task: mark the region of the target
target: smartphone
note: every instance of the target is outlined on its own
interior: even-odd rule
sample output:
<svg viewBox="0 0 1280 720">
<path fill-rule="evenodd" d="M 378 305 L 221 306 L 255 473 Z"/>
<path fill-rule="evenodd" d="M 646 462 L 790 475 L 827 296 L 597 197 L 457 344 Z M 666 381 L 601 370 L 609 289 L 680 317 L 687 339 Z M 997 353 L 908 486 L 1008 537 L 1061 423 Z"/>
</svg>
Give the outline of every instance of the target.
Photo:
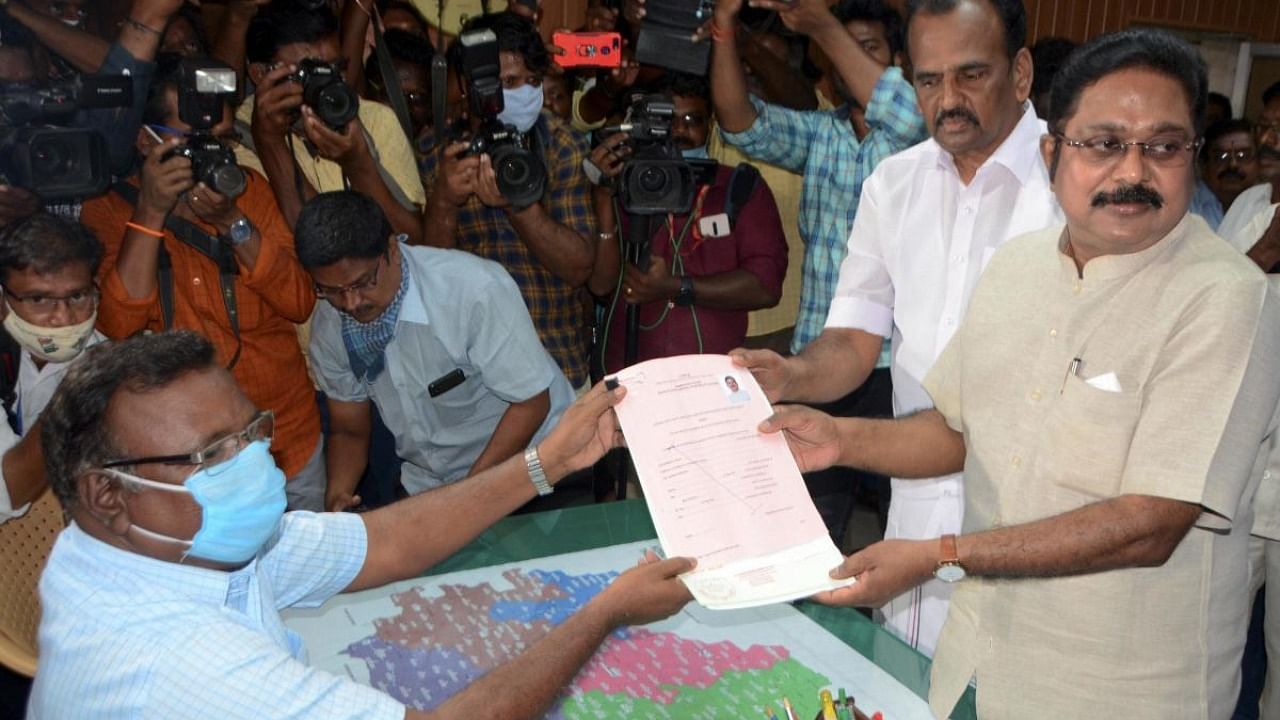
<svg viewBox="0 0 1280 720">
<path fill-rule="evenodd" d="M 583 32 L 575 33 L 555 32 L 553 36 L 553 45 L 564 50 L 562 54 L 553 56 L 557 64 L 564 68 L 578 67 L 582 66 L 612 68 L 620 67 L 622 62 L 622 48 L 620 32 Z"/>
</svg>

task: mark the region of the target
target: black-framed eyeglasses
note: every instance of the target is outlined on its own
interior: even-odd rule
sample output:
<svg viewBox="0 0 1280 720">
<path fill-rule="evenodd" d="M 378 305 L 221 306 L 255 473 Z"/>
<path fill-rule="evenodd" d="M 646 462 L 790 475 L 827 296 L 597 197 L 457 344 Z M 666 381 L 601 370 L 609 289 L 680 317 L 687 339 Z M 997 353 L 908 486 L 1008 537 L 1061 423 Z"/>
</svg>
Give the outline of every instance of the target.
<svg viewBox="0 0 1280 720">
<path fill-rule="evenodd" d="M 1256 156 L 1256 151 L 1252 148 L 1243 148 L 1239 149 L 1231 149 L 1213 152 L 1208 155 L 1209 160 L 1219 163 L 1227 163 L 1233 159 L 1239 163 L 1244 163 L 1252 161 Z"/>
<path fill-rule="evenodd" d="M 17 294 L 5 286 L 1 286 L 8 301 L 21 303 L 34 316 L 45 317 L 53 314 L 59 305 L 64 305 L 69 311 L 80 312 L 96 307 L 100 294 L 96 285 L 83 290 L 79 290 L 67 295 L 57 296 L 38 294 Z"/>
<path fill-rule="evenodd" d="M 217 439 L 203 449 L 190 453 L 182 454 L 121 459 L 103 463 L 99 469 L 106 469 L 147 464 L 163 464 L 192 466 L 197 470 L 203 470 L 214 475 L 245 447 L 257 441 L 271 442 L 274 432 L 274 415 L 271 410 L 259 411 L 244 429 Z"/>
<path fill-rule="evenodd" d="M 1072 139 L 1060 134 L 1054 134 L 1055 138 L 1064 144 L 1080 151 L 1087 161 L 1100 165 L 1108 165 L 1116 162 L 1126 155 L 1130 147 L 1138 147 L 1143 157 L 1155 164 L 1170 167 L 1185 165 L 1189 159 L 1203 143 L 1203 138 L 1196 138 L 1189 141 L 1182 138 L 1158 138 L 1147 141 L 1124 141 L 1112 136 L 1102 136 L 1081 141 Z"/>
<path fill-rule="evenodd" d="M 380 277 L 380 270 L 386 256 L 381 256 L 372 271 L 364 277 L 351 284 L 339 287 L 331 287 L 314 284 L 313 288 L 317 297 L 330 301 L 344 296 L 349 293 L 362 294 L 377 287 Z"/>
</svg>

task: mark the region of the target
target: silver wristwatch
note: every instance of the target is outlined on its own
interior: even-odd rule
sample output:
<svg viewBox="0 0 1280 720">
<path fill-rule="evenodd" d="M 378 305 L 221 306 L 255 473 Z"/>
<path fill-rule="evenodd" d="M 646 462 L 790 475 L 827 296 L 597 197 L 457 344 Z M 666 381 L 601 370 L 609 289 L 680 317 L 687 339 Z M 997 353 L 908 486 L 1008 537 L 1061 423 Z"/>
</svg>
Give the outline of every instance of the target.
<svg viewBox="0 0 1280 720">
<path fill-rule="evenodd" d="M 254 230 L 253 226 L 246 217 L 241 217 L 233 222 L 229 227 L 227 239 L 233 247 L 237 247 L 241 246 L 250 240 Z"/>
<path fill-rule="evenodd" d="M 536 446 L 527 449 L 524 455 L 525 462 L 532 482 L 539 496 L 545 496 L 550 494 L 554 491 L 547 479 L 538 454 Z"/>
</svg>

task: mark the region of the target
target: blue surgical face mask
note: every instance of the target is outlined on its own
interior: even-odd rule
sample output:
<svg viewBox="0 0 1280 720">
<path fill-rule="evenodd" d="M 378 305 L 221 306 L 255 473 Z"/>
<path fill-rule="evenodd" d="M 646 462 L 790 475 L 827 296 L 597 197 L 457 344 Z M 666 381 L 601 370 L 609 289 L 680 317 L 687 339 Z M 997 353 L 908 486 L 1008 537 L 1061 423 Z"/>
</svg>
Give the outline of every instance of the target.
<svg viewBox="0 0 1280 720">
<path fill-rule="evenodd" d="M 685 149 L 681 150 L 683 158 L 688 160 L 699 159 L 709 159 L 709 155 L 706 144 L 693 148 Z"/>
<path fill-rule="evenodd" d="M 504 109 L 498 116 L 499 121 L 515 126 L 520 132 L 528 132 L 536 122 L 543 107 L 543 88 L 539 85 L 526 84 L 514 89 L 503 89 Z"/>
<path fill-rule="evenodd" d="M 247 445 L 232 459 L 217 465 L 213 470 L 203 469 L 190 476 L 181 486 L 158 482 L 115 470 L 110 473 L 148 487 L 191 494 L 202 510 L 202 525 L 191 541 L 173 538 L 133 525 L 134 529 L 151 538 L 186 546 L 184 555 L 222 563 L 237 564 L 246 562 L 253 558 L 277 530 L 286 506 L 285 477 L 270 454 L 268 441 L 260 440 Z"/>
</svg>

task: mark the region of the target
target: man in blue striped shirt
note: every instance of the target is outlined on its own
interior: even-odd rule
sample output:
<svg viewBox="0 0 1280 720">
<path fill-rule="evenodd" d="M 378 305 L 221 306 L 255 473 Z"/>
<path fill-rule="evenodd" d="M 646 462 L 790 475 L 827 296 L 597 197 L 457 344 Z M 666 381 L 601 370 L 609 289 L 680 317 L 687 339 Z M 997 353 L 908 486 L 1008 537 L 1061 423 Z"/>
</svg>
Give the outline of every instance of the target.
<svg viewBox="0 0 1280 720">
<path fill-rule="evenodd" d="M 901 17 L 881 0 L 843 0 L 832 13 L 825 0 L 759 1 L 754 6 L 777 11 L 787 27 L 810 36 L 833 63 L 830 82 L 844 104 L 830 111 L 797 111 L 764 102 L 748 95 L 734 31 L 742 0 L 718 0 L 714 15 L 712 75 L 713 100 L 724 138 L 750 156 L 803 174 L 799 228 L 805 247 L 799 310 L 790 350 L 796 354 L 823 332 L 865 180 L 882 160 L 928 137 L 913 87 L 892 63 L 902 58 L 903 38 Z M 837 546 L 842 543 L 855 489 L 859 483 L 877 488 L 883 511 L 888 509 L 888 479 L 847 469 L 837 468 L 805 475 L 808 488 Z M 837 416 L 892 416 L 889 341 L 885 340 L 877 367 L 864 385 L 821 409 Z"/>
<path fill-rule="evenodd" d="M 363 514 L 285 512 L 284 475 L 268 454 L 274 421 L 270 411 L 256 411 L 230 374 L 215 362 L 212 344 L 195 333 L 177 330 L 96 346 L 70 371 L 42 417 L 49 482 L 72 521 L 58 538 L 41 579 L 40 664 L 28 708 L 28 718 L 308 718 L 538 718 L 611 631 L 625 623 L 644 623 L 672 615 L 691 597 L 677 575 L 693 568 L 690 559 L 646 562 L 622 576 L 513 662 L 495 669 L 430 713 L 414 710 L 355 680 L 308 668 L 300 638 L 282 624 L 279 609 L 317 606 L 338 592 L 371 588 L 420 574 L 569 472 L 592 464 L 621 436 L 610 409 L 623 393 L 598 386 L 565 413 L 560 424 L 537 446 L 467 480 Z"/>
</svg>

